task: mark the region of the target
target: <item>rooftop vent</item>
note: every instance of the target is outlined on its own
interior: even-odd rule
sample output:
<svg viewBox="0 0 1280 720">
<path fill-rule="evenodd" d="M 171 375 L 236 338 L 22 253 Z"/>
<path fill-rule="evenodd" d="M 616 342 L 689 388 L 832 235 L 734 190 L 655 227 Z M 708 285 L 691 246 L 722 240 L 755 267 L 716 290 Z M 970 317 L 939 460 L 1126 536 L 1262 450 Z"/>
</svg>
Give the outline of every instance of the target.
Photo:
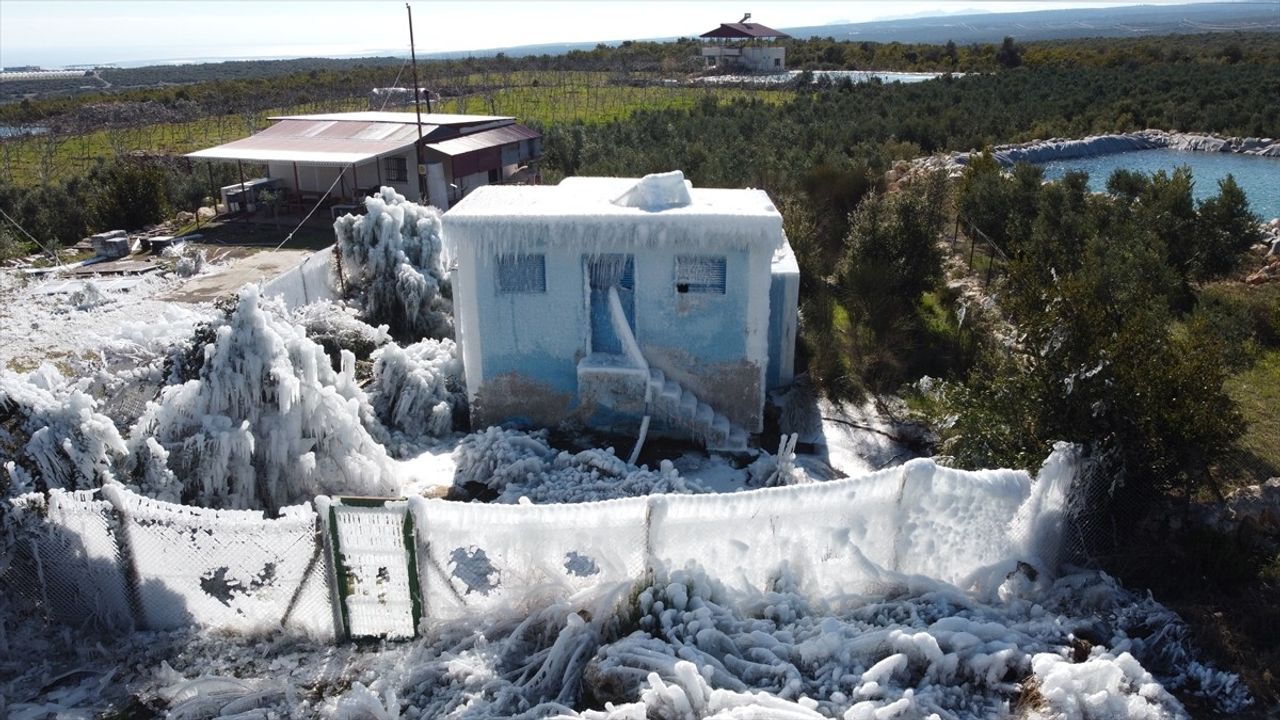
<svg viewBox="0 0 1280 720">
<path fill-rule="evenodd" d="M 657 211 L 690 205 L 692 201 L 690 194 L 691 183 L 684 179 L 682 171 L 676 170 L 671 172 L 650 174 L 645 176 L 624 193 L 611 202 L 616 206 L 637 208 L 650 211 Z"/>
</svg>

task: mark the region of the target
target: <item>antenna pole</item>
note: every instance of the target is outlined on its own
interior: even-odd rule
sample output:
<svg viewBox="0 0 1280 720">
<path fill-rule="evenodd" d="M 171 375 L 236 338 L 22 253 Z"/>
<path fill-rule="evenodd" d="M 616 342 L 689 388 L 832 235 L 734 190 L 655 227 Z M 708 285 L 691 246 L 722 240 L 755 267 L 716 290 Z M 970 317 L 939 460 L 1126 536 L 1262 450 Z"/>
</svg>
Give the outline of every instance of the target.
<svg viewBox="0 0 1280 720">
<path fill-rule="evenodd" d="M 417 165 L 419 196 L 419 202 L 425 202 L 427 197 L 426 166 L 423 155 L 423 140 L 420 96 L 413 31 L 412 12 L 410 5 L 406 2 L 406 8 L 408 16 L 411 46 L 411 53 L 414 88 L 414 97 L 417 120 L 417 128 L 418 140 L 415 145 Z M 429 99 L 428 100 L 428 112 L 430 112 Z"/>
</svg>

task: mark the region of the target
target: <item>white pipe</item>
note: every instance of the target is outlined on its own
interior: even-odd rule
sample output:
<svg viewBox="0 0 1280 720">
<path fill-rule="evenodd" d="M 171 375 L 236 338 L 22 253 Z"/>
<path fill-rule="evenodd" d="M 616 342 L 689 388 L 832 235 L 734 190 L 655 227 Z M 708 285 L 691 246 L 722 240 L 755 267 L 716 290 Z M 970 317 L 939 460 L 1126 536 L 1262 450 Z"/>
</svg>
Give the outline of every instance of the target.
<svg viewBox="0 0 1280 720">
<path fill-rule="evenodd" d="M 632 451 L 628 460 L 628 465 L 635 465 L 647 436 L 647 432 L 650 424 L 650 415 L 646 414 L 642 420 L 637 441 Z"/>
</svg>

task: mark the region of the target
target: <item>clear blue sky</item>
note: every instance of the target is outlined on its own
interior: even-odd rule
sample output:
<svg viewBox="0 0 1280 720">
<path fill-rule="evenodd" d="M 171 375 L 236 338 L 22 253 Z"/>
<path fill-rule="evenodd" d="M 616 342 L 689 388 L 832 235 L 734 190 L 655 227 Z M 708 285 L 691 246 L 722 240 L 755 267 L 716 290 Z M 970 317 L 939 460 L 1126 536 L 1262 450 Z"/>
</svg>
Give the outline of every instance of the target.
<svg viewBox="0 0 1280 720">
<path fill-rule="evenodd" d="M 237 0 L 210 2 L 203 0 L 0 0 L 0 66 L 33 64 L 51 66 L 155 60 L 370 54 L 408 51 L 404 1 L 302 0 Z M 455 51 L 531 44 L 698 35 L 722 22 L 736 22 L 748 10 L 756 21 L 775 28 L 976 11 L 1020 11 L 1036 9 L 1175 3 L 1180 0 L 1136 0 L 1103 2 L 950 0 L 788 2 L 677 0 L 662 1 L 558 2 L 422 1 L 413 2 L 417 46 L 421 53 Z"/>
</svg>

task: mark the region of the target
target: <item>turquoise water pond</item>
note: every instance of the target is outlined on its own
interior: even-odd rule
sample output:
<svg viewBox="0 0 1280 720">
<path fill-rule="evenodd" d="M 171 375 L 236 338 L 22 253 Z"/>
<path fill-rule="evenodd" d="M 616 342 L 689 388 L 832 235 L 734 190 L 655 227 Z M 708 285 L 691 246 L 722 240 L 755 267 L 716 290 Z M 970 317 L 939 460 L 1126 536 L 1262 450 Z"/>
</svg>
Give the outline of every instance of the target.
<svg viewBox="0 0 1280 720">
<path fill-rule="evenodd" d="M 1195 183 L 1193 194 L 1199 200 L 1218 194 L 1217 181 L 1231 174 L 1247 196 L 1252 210 L 1265 220 L 1280 216 L 1280 158 L 1276 158 L 1230 153 L 1216 153 L 1151 149 L 1043 163 L 1046 179 L 1058 179 L 1071 170 L 1088 172 L 1090 189 L 1101 192 L 1112 172 L 1121 168 L 1150 174 L 1160 170 L 1171 172 L 1180 165 L 1190 165 Z"/>
</svg>

